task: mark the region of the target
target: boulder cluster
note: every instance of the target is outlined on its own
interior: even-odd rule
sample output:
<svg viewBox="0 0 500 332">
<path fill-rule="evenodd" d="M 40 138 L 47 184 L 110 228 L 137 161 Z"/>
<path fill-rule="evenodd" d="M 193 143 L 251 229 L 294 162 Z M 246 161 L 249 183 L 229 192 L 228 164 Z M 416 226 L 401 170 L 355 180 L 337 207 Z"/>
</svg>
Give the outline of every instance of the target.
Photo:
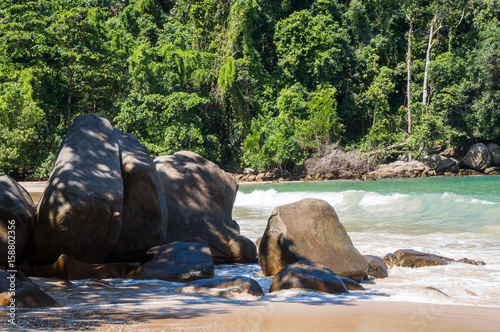
<svg viewBox="0 0 500 332">
<path fill-rule="evenodd" d="M 192 152 L 184 151 L 152 160 L 147 149 L 134 136 L 125 134 L 115 128 L 102 116 L 92 114 L 77 118 L 61 145 L 45 191 L 37 206 L 23 187 L 6 175 L 0 175 L 0 298 L 6 307 L 13 301 L 12 288 L 16 289 L 16 303 L 26 307 L 58 306 L 57 302 L 44 293 L 25 276 L 54 277 L 67 280 L 90 279 L 88 284 L 97 287 L 110 287 L 100 279 L 115 278 L 155 279 L 187 283 L 177 291 L 186 293 L 205 292 L 212 295 L 228 297 L 263 296 L 264 292 L 256 281 L 249 278 L 214 278 L 214 264 L 243 263 L 259 263 L 264 276 L 273 277 L 269 292 L 287 289 L 299 289 L 333 293 L 346 293 L 353 290 L 364 290 L 360 283 L 368 279 L 388 277 L 388 266 L 414 267 L 445 264 L 456 261 L 445 257 L 408 250 L 399 250 L 383 258 L 370 255 L 363 256 L 355 247 L 332 206 L 323 200 L 307 199 L 277 207 L 272 212 L 263 235 L 256 244 L 240 234 L 239 226 L 231 217 L 239 181 L 213 163 Z M 458 160 L 431 157 L 420 162 L 395 164 L 391 169 L 380 168 L 377 173 L 414 174 L 423 175 L 431 169 L 447 172 L 458 169 Z M 466 161 L 483 171 L 497 160 L 499 147 L 490 147 L 473 151 Z M 464 259 L 458 262 L 480 265 L 485 263 Z"/>
<path fill-rule="evenodd" d="M 445 151 L 440 154 L 426 155 L 419 160 L 407 161 L 398 161 L 388 164 L 379 165 L 376 170 L 369 173 L 367 175 L 374 178 L 413 177 L 421 177 L 441 175 L 452 176 L 461 175 L 459 176 L 470 175 L 496 175 L 500 174 L 500 148 L 497 144 L 491 143 L 487 145 L 481 143 L 471 145 L 463 158 L 458 158 L 455 154 Z"/>
</svg>

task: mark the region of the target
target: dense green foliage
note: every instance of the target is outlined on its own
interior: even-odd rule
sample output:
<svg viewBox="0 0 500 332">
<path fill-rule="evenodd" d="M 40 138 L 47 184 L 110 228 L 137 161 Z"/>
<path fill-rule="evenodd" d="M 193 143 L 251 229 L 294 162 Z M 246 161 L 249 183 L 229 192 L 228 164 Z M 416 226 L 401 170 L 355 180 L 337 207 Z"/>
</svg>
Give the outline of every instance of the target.
<svg viewBox="0 0 500 332">
<path fill-rule="evenodd" d="M 423 0 L 407 1 L 385 0 L 274 0 L 5 0 L 0 2 L 0 171 L 39 178 L 48 177 L 58 146 L 75 117 L 94 112 L 107 116 L 115 126 L 138 137 L 154 156 L 187 149 L 201 154 L 225 167 L 250 166 L 261 170 L 292 167 L 316 152 L 320 145 L 337 142 L 343 146 L 367 151 L 406 141 L 409 150 L 438 144 L 460 147 L 474 141 L 500 140 L 500 5 L 497 0 Z M 411 96 L 407 92 L 407 47 L 411 45 Z M 413 126 L 411 138 L 407 131 L 409 120 Z"/>
</svg>

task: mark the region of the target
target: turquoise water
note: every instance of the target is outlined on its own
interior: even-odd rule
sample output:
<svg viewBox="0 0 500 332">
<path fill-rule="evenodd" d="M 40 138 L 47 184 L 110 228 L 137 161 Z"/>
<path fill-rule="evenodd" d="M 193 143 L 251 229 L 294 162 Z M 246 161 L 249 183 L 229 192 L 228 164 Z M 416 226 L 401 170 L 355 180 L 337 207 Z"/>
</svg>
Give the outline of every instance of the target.
<svg viewBox="0 0 500 332">
<path fill-rule="evenodd" d="M 333 206 L 348 231 L 365 231 L 407 234 L 428 234 L 437 232 L 454 233 L 470 232 L 492 234 L 500 234 L 500 176 L 480 177 L 441 177 L 406 179 L 385 179 L 374 181 L 342 181 L 302 182 L 271 184 L 241 184 L 235 206 L 234 213 L 236 220 L 260 220 L 267 217 L 275 206 L 286 204 L 305 198 L 317 198 L 326 200 Z"/>
<path fill-rule="evenodd" d="M 304 182 L 269 184 L 241 184 L 233 211 L 233 217 L 240 226 L 242 234 L 254 240 L 263 235 L 270 214 L 276 206 L 287 204 L 306 198 L 316 198 L 326 200 L 334 207 L 340 220 L 344 225 L 354 245 L 361 253 L 381 256 L 399 249 L 413 249 L 457 259 L 465 257 L 486 262 L 485 267 L 456 263 L 448 265 L 414 269 L 395 267 L 390 269 L 388 278 L 375 280 L 375 284 L 366 286 L 372 291 L 390 294 L 388 300 L 496 306 L 500 306 L 500 211 L 500 176 L 478 177 L 439 177 L 408 179 L 386 179 L 366 182 L 360 181 L 344 181 Z M 431 289 L 438 289 L 448 295 L 437 292 Z M 230 268 L 227 273 L 235 273 Z M 264 278 L 258 281 L 265 284 Z M 255 271 L 260 270 L 257 264 Z M 249 276 L 259 274 L 255 272 Z"/>
</svg>

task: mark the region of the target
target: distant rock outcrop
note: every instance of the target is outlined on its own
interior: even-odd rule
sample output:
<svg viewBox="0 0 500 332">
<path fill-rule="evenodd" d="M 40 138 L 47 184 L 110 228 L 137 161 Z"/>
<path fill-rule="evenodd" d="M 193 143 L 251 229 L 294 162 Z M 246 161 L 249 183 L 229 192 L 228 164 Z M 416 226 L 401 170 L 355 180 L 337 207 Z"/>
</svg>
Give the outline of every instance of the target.
<svg viewBox="0 0 500 332">
<path fill-rule="evenodd" d="M 9 260 L 13 263 L 21 258 L 30 240 L 32 231 L 35 224 L 35 206 L 31 198 L 24 188 L 9 176 L 4 174 L 0 174 L 0 267 L 5 267 L 8 269 L 14 269 L 14 266 L 8 266 Z M 9 245 L 15 249 L 10 251 L 15 255 L 9 254 Z"/>
<path fill-rule="evenodd" d="M 123 187 L 121 172 L 119 145 L 116 139 L 114 129 L 108 120 L 96 114 L 77 117 L 61 145 L 47 187 L 38 205 L 38 217 L 33 235 L 29 259 L 33 265 L 52 264 L 63 253 L 82 261 L 92 263 L 104 262 L 116 243 L 122 227 Z"/>
<path fill-rule="evenodd" d="M 253 244 L 245 241 L 244 247 L 237 244 L 241 239 L 238 225 L 232 218 L 232 210 L 238 187 L 237 179 L 225 172 L 212 162 L 195 153 L 187 151 L 181 151 L 173 155 L 157 157 L 154 161 L 162 182 L 168 206 L 169 217 L 167 241 L 172 242 L 176 241 L 193 242 L 201 241 L 209 244 L 215 263 L 230 263 L 235 261 L 242 262 L 251 262 L 255 260 Z M 233 246 L 229 245 L 233 239 Z M 240 247 L 243 251 L 238 252 Z"/>
<path fill-rule="evenodd" d="M 368 266 L 367 262 L 353 245 L 345 229 L 339 220 L 333 208 L 326 201 L 315 199 L 305 199 L 294 203 L 275 208 L 270 217 L 259 248 L 259 263 L 265 275 L 270 276 L 277 274 L 283 267 L 301 260 L 306 260 L 322 264 L 337 274 L 359 281 L 365 277 Z"/>
<path fill-rule="evenodd" d="M 491 155 L 492 159 L 492 166 L 500 166 L 500 148 L 497 144 L 491 143 L 487 145 L 487 147 Z"/>
<path fill-rule="evenodd" d="M 492 164 L 492 160 L 490 152 L 486 146 L 482 143 L 478 143 L 471 146 L 463 159 L 463 163 L 469 167 L 475 170 L 482 172 Z"/>
</svg>

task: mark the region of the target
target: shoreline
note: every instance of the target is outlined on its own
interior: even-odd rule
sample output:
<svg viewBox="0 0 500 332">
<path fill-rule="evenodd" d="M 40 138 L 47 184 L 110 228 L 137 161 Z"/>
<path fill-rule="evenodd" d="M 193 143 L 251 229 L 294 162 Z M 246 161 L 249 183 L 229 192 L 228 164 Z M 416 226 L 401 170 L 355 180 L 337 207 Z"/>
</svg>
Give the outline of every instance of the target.
<svg viewBox="0 0 500 332">
<path fill-rule="evenodd" d="M 306 331 L 433 331 L 496 331 L 500 322 L 500 308 L 479 306 L 430 304 L 426 303 L 349 300 L 340 299 L 331 301 L 309 302 L 305 300 L 282 302 L 256 300 L 244 301 L 232 301 L 199 295 L 195 296 L 173 295 L 162 301 L 124 304 L 120 306 L 70 310 L 72 308 L 27 314 L 19 313 L 19 317 L 24 323 L 13 331 L 23 329 L 54 328 L 58 330 L 133 331 Z"/>
</svg>

